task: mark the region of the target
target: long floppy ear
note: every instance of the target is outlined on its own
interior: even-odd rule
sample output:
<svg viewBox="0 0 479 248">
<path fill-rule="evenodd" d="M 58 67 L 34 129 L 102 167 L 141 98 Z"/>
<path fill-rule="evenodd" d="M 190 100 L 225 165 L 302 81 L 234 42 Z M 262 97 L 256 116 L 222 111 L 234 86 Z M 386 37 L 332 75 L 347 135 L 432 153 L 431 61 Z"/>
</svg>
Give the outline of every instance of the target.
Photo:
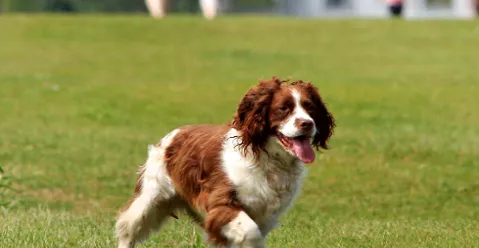
<svg viewBox="0 0 479 248">
<path fill-rule="evenodd" d="M 318 132 L 313 138 L 312 144 L 318 149 L 321 147 L 325 149 L 329 149 L 328 142 L 332 135 L 333 135 L 335 126 L 336 126 L 334 117 L 328 110 L 319 93 L 317 88 L 309 82 L 303 84 L 310 96 L 315 106 L 315 110 L 312 114 L 312 117 L 315 121 Z"/>
<path fill-rule="evenodd" d="M 268 118 L 270 105 L 274 94 L 280 87 L 280 86 L 283 81 L 275 77 L 267 81 L 262 81 L 256 86 L 250 89 L 243 98 L 238 107 L 237 112 L 234 116 L 232 126 L 241 132 L 241 142 L 240 146 L 243 152 L 246 154 L 247 149 L 250 145 L 253 153 L 257 158 L 261 151 L 265 151 L 265 146 L 271 131 Z"/>
</svg>

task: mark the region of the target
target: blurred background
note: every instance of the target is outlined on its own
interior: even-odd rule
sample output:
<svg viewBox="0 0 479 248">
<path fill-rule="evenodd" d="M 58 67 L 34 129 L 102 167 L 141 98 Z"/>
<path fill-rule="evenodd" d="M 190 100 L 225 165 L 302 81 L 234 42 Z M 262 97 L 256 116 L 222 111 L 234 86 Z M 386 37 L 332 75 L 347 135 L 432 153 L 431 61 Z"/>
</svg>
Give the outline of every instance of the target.
<svg viewBox="0 0 479 248">
<path fill-rule="evenodd" d="M 255 13 L 289 15 L 308 17 L 387 17 L 390 5 L 407 5 L 403 8 L 408 9 L 408 16 L 413 17 L 472 17 L 479 7 L 478 0 L 293 0 L 203 0 L 203 2 L 214 2 L 217 11 L 221 13 Z M 147 11 L 145 2 L 162 2 L 168 12 L 179 13 L 194 13 L 200 11 L 200 1 L 196 0 L 106 0 L 99 1 L 92 0 L 0 0 L 0 11 L 9 12 L 74 12 L 81 13 L 104 12 L 143 12 Z"/>
<path fill-rule="evenodd" d="M 268 237 L 267 245 L 274 248 L 349 247 L 476 247 L 479 243 L 479 71 L 479 21 L 476 17 L 474 0 L 410 0 L 406 1 L 388 0 L 275 0 L 231 0 L 217 2 L 218 16 L 214 13 L 205 20 L 201 11 L 215 4 L 210 1 L 177 0 L 168 2 L 164 15 L 153 15 L 146 6 L 158 4 L 155 0 L 0 0 L 0 247 L 116 247 L 113 229 L 116 214 L 131 196 L 135 184 L 137 168 L 146 160 L 147 147 L 178 126 L 202 123 L 223 124 L 230 120 L 245 92 L 259 80 L 274 77 L 308 80 L 315 84 L 338 122 L 329 150 L 320 152 L 315 163 L 311 164 L 300 195 L 292 208 L 281 220 L 281 226 Z M 181 215 L 140 247 L 204 247 L 202 231 Z"/>
</svg>

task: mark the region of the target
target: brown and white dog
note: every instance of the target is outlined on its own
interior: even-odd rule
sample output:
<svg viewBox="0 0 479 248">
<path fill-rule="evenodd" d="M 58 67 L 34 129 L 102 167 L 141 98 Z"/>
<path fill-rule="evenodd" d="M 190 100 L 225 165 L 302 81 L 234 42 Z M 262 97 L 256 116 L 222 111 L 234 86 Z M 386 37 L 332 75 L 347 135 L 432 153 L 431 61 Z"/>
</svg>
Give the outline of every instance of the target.
<svg viewBox="0 0 479 248">
<path fill-rule="evenodd" d="M 327 109 L 315 87 L 309 82 L 297 81 L 292 83 L 273 78 L 250 89 L 241 101 L 232 122 L 226 125 L 193 125 L 180 127 L 167 134 L 157 145 L 150 145 L 147 162 L 140 169 L 133 197 L 121 211 L 116 224 L 116 232 L 121 248 L 134 247 L 136 243 L 146 239 L 151 232 L 158 229 L 170 215 L 174 217 L 176 212 L 183 211 L 205 229 L 209 242 L 219 247 L 233 247 L 256 248 L 265 247 L 265 236 L 277 225 L 279 217 L 290 207 L 297 194 L 303 175 L 303 163 L 312 163 L 316 157 L 313 148 L 328 148 L 327 143 L 332 134 L 335 125 L 333 117 Z"/>
</svg>

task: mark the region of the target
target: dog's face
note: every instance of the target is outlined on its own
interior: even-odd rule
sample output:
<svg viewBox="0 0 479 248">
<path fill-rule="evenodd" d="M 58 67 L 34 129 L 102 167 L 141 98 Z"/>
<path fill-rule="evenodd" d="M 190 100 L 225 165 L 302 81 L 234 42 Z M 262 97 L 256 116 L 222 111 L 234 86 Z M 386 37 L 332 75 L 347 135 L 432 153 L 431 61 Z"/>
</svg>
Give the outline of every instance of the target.
<svg viewBox="0 0 479 248">
<path fill-rule="evenodd" d="M 261 81 L 260 84 L 250 89 L 239 105 L 238 111 L 233 122 L 234 127 L 242 131 L 242 136 L 243 146 L 245 150 L 247 146 L 251 145 L 253 151 L 257 156 L 261 150 L 266 151 L 265 147 L 268 140 L 274 138 L 286 152 L 296 157 L 305 163 L 310 163 L 314 161 L 315 155 L 313 148 L 317 148 L 321 147 L 327 150 L 327 143 L 332 134 L 334 126 L 334 119 L 328 111 L 317 90 L 311 83 L 306 83 L 302 81 L 297 81 L 290 84 L 275 78 L 269 81 Z"/>
<path fill-rule="evenodd" d="M 272 134 L 276 137 L 278 142 L 286 151 L 295 156 L 305 163 L 310 163 L 314 161 L 315 155 L 312 145 L 311 140 L 318 132 L 316 125 L 316 121 L 312 117 L 317 110 L 311 94 L 301 86 L 293 86 L 281 87 L 274 95 L 270 106 L 269 117 L 269 123 Z"/>
</svg>

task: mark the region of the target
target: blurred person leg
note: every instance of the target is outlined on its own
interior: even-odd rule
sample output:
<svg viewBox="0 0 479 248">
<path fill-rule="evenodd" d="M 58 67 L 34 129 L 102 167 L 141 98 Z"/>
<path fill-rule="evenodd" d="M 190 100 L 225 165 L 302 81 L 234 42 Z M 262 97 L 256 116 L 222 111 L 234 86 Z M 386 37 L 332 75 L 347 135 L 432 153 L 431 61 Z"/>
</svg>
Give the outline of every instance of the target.
<svg viewBox="0 0 479 248">
<path fill-rule="evenodd" d="M 145 0 L 146 5 L 149 12 L 152 17 L 157 18 L 161 18 L 165 16 L 166 14 L 166 12 L 167 0 Z"/>
<path fill-rule="evenodd" d="M 389 8 L 390 15 L 393 17 L 400 17 L 402 16 L 403 8 L 403 1 L 401 0 L 387 0 L 387 1 Z"/>
<path fill-rule="evenodd" d="M 200 5 L 203 15 L 206 19 L 210 19 L 210 20 L 215 18 L 217 14 L 218 4 L 218 0 L 200 0 Z"/>
</svg>

